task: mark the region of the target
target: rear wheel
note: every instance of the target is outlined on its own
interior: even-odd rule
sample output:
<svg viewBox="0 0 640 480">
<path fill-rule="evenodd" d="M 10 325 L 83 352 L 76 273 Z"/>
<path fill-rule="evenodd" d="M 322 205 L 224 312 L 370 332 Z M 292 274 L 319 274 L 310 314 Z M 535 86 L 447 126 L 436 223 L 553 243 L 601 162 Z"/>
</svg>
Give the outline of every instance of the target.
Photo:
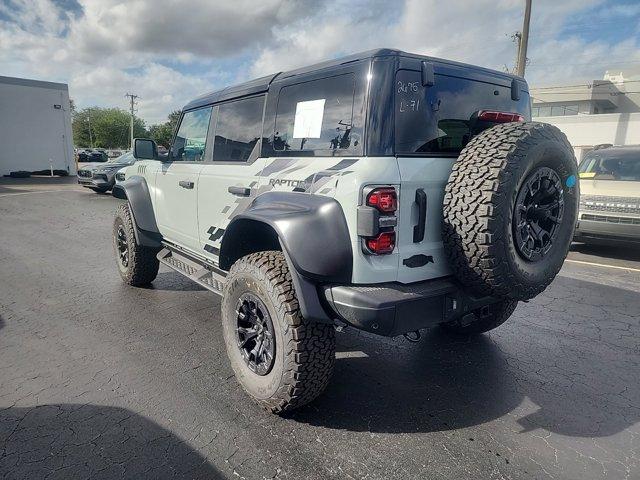
<svg viewBox="0 0 640 480">
<path fill-rule="evenodd" d="M 518 301 L 510 300 L 505 301 L 484 307 L 461 318 L 454 321 L 441 324 L 441 327 L 446 331 L 460 335 L 477 335 L 495 329 L 506 321 L 512 314 L 517 306 Z"/>
<path fill-rule="evenodd" d="M 335 358 L 335 333 L 332 325 L 311 322 L 302 317 L 286 261 L 281 251 L 268 251 L 247 255 L 236 262 L 231 268 L 223 291 L 222 314 L 224 338 L 231 366 L 240 385 L 261 406 L 274 413 L 279 413 L 299 407 L 313 400 L 325 389 L 331 375 Z"/>
<path fill-rule="evenodd" d="M 579 190 L 577 180 L 577 166 L 572 148 L 563 133 L 551 124 L 518 122 L 495 126 L 474 137 L 461 153 L 453 167 L 445 192 L 444 205 L 443 242 L 453 271 L 462 284 L 474 293 L 517 300 L 527 300 L 541 293 L 557 275 L 567 254 L 573 235 L 578 210 Z"/>
<path fill-rule="evenodd" d="M 135 236 L 135 227 L 128 203 L 124 203 L 117 209 L 114 221 L 113 232 L 113 241 L 117 262 L 119 272 L 124 282 L 133 286 L 140 286 L 147 285 L 153 281 L 156 277 L 159 269 L 159 261 L 157 257 L 159 249 L 155 248 L 147 247 L 137 244 Z"/>
</svg>

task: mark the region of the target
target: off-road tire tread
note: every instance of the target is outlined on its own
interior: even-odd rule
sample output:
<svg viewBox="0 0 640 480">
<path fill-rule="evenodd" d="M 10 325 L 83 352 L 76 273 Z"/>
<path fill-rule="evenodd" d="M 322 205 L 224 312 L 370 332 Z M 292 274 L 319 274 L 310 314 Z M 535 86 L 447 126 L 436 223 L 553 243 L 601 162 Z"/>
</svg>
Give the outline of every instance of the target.
<svg viewBox="0 0 640 480">
<path fill-rule="evenodd" d="M 497 309 L 490 315 L 484 318 L 478 317 L 470 323 L 465 325 L 461 324 L 459 320 L 441 324 L 441 328 L 451 333 L 458 335 L 478 335 L 494 329 L 501 325 L 509 319 L 517 307 L 518 301 L 514 300 L 505 300 L 493 307 Z"/>
<path fill-rule="evenodd" d="M 128 203 L 123 203 L 116 211 L 113 231 L 115 248 L 116 229 L 117 219 L 120 218 L 124 226 L 129 244 L 129 267 L 126 273 L 119 268 L 118 269 L 124 282 L 132 286 L 144 286 L 149 284 L 156 278 L 159 268 L 159 261 L 156 257 L 160 249 L 139 245 L 135 240 L 134 222 Z"/>
<path fill-rule="evenodd" d="M 231 267 L 229 276 L 242 273 L 248 274 L 260 280 L 267 291 L 277 312 L 286 325 L 286 329 L 282 332 L 286 343 L 275 347 L 283 349 L 285 363 L 281 382 L 275 394 L 268 399 L 253 399 L 261 406 L 271 412 L 277 414 L 297 408 L 314 400 L 326 387 L 330 379 L 335 361 L 335 331 L 333 326 L 307 320 L 302 316 L 287 263 L 281 251 L 264 251 L 248 255 L 240 259 Z M 228 296 L 224 295 L 223 302 L 228 301 Z M 223 312 L 229 306 L 223 305 Z"/>
<path fill-rule="evenodd" d="M 466 287 L 477 294 L 524 300 L 532 298 L 542 292 L 551 282 L 560 269 L 561 265 L 543 282 L 536 285 L 526 285 L 517 280 L 507 263 L 504 253 L 508 239 L 504 235 L 501 226 L 507 219 L 503 218 L 503 212 L 509 212 L 509 206 L 503 203 L 511 200 L 512 192 L 507 189 L 508 181 L 523 161 L 528 148 L 539 138 L 556 141 L 572 149 L 565 135 L 556 126 L 535 122 L 514 122 L 494 126 L 473 138 L 462 151 L 454 165 L 445 190 L 443 205 L 443 241 L 448 259 L 455 275 Z"/>
</svg>

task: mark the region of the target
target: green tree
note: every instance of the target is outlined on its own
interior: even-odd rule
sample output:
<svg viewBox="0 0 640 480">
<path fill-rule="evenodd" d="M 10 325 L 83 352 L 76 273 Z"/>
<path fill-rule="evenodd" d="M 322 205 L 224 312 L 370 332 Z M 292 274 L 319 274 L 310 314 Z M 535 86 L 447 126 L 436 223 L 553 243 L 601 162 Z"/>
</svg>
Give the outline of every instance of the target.
<svg viewBox="0 0 640 480">
<path fill-rule="evenodd" d="M 168 114 L 167 121 L 161 124 L 153 125 L 149 127 L 149 136 L 159 145 L 169 148 L 172 139 L 182 111 L 176 110 Z"/>
<path fill-rule="evenodd" d="M 130 114 L 122 109 L 112 108 L 89 107 L 79 111 L 74 115 L 72 124 L 75 147 L 124 148 L 129 148 L 130 138 Z M 144 120 L 134 116 L 134 137 L 147 137 L 147 132 Z"/>
</svg>

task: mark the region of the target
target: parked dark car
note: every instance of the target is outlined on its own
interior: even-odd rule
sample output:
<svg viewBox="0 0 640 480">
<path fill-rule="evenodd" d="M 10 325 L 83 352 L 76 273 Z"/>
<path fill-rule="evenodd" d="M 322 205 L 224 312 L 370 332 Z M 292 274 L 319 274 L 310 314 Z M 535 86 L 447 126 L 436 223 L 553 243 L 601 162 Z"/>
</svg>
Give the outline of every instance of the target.
<svg viewBox="0 0 640 480">
<path fill-rule="evenodd" d="M 88 150 L 78 150 L 77 154 L 78 160 L 78 162 L 83 163 L 89 162 L 89 154 L 92 153 Z"/>
<path fill-rule="evenodd" d="M 89 153 L 87 162 L 105 162 L 109 160 L 108 156 L 106 152 L 102 150 L 94 150 Z"/>
</svg>

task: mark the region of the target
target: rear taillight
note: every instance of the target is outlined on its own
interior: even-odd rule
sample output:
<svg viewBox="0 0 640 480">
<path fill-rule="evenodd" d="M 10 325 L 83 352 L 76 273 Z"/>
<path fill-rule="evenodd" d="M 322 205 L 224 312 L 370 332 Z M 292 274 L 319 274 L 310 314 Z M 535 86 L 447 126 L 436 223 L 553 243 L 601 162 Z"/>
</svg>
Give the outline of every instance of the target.
<svg viewBox="0 0 640 480">
<path fill-rule="evenodd" d="M 524 122 L 525 118 L 521 114 L 510 112 L 491 111 L 483 110 L 478 113 L 478 119 L 483 121 L 487 121 L 497 123 Z"/>
<path fill-rule="evenodd" d="M 397 207 L 397 195 L 394 187 L 385 187 L 383 188 L 377 188 L 368 193 L 366 202 L 368 206 L 373 207 L 384 213 L 392 213 L 396 211 Z"/>
<path fill-rule="evenodd" d="M 395 231 L 387 231 L 379 233 L 376 237 L 366 239 L 366 245 L 369 250 L 373 253 L 378 255 L 391 253 L 395 247 L 395 237 L 396 239 Z"/>
<path fill-rule="evenodd" d="M 392 253 L 395 247 L 396 241 L 396 233 L 395 228 L 397 223 L 397 219 L 395 213 L 398 208 L 398 197 L 395 187 L 370 187 L 370 190 L 365 190 L 365 205 L 359 213 L 360 218 L 358 222 L 359 234 L 364 237 L 364 246 L 363 250 L 365 254 L 383 255 Z"/>
</svg>

